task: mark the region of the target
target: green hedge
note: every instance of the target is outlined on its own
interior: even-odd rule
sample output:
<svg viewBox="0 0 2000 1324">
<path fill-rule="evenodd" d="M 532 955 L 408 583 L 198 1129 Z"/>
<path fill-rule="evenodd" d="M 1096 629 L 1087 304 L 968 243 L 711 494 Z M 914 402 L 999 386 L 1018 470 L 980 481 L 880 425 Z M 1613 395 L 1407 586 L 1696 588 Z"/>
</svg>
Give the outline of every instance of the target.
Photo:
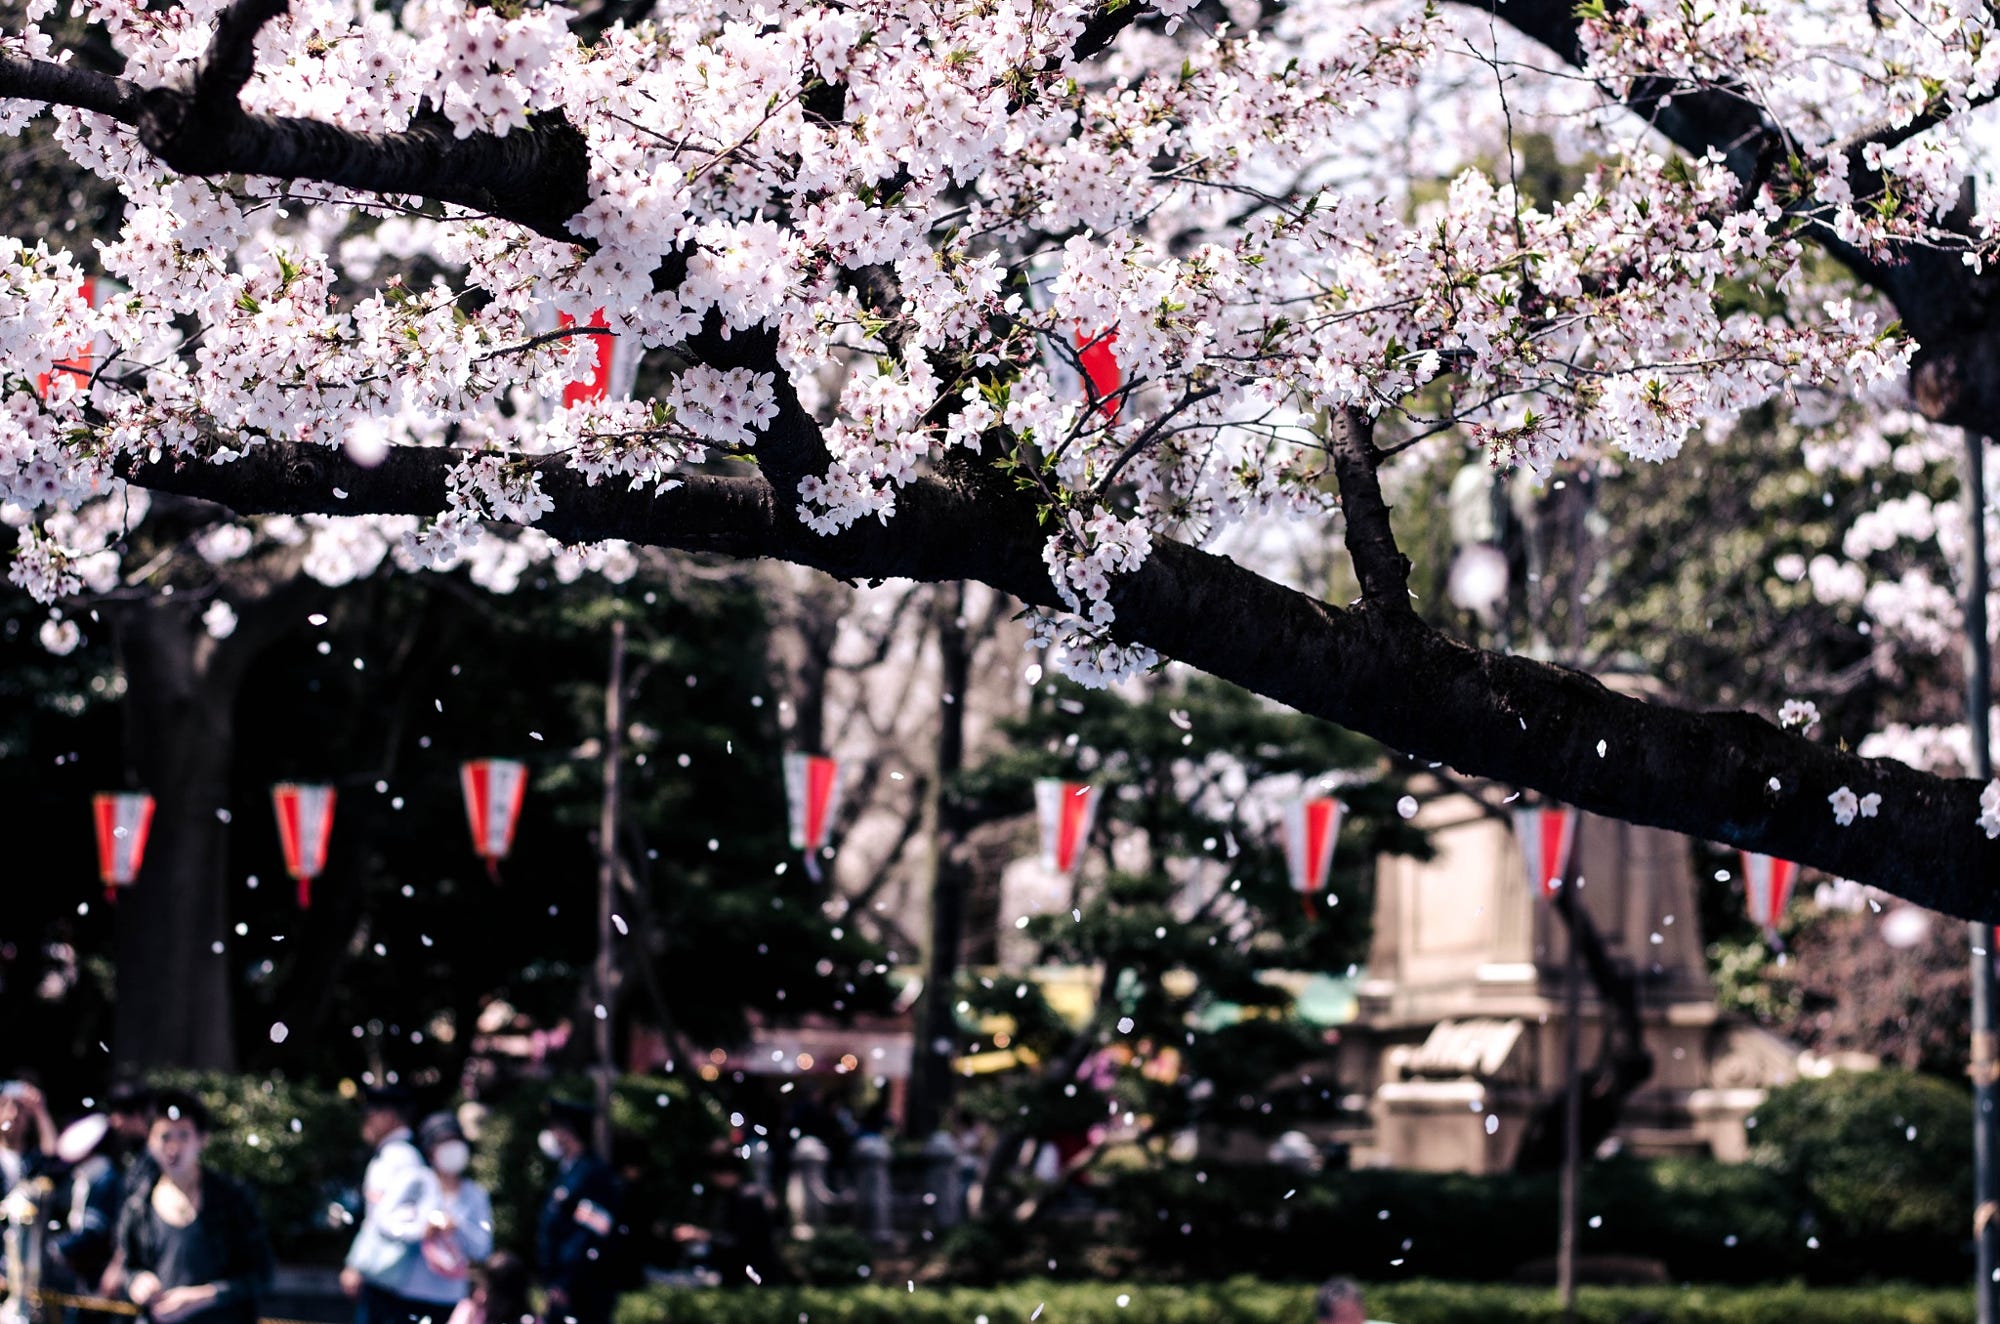
<svg viewBox="0 0 2000 1324">
<path fill-rule="evenodd" d="M 1790 1185 L 1829 1257 L 1904 1265 L 1897 1276 L 1943 1279 L 1963 1273 L 1973 1190 L 1972 1101 L 1967 1087 L 1914 1073 L 1884 1070 L 1805 1080 L 1774 1091 L 1754 1116 L 1759 1162 Z"/>
<path fill-rule="evenodd" d="M 660 1289 L 629 1295 L 619 1305 L 617 1324 L 1032 1324 L 1310 1324 L 1313 1286 L 1237 1280 L 1199 1286 L 1085 1284 L 1027 1282 L 992 1288 L 931 1288 L 889 1284 L 842 1289 L 791 1289 L 708 1292 Z M 1790 1285 L 1764 1288 L 1587 1288 L 1579 1291 L 1579 1324 L 1624 1324 L 1650 1310 L 1661 1324 L 1971 1324 L 1975 1311 L 1970 1289 L 1812 1289 Z M 1554 1292 L 1545 1289 L 1420 1282 L 1371 1285 L 1365 1292 L 1370 1316 L 1398 1324 L 1554 1324 L 1562 1317 Z"/>
<path fill-rule="evenodd" d="M 368 1156 L 359 1134 L 359 1118 L 354 1106 L 333 1091 L 273 1075 L 268 1077 L 181 1072 L 154 1076 L 154 1085 L 185 1089 L 196 1094 L 213 1115 L 214 1130 L 204 1154 L 205 1163 L 248 1184 L 257 1197 L 277 1255 L 286 1260 L 337 1262 L 354 1233 L 338 1201 L 358 1186 Z"/>
<path fill-rule="evenodd" d="M 1100 1189 L 1119 1214 L 1106 1235 L 1129 1251 L 1123 1267 L 1100 1246 L 1091 1252 L 1109 1265 L 1110 1274 L 1187 1281 L 1251 1274 L 1268 1280 L 1310 1277 L 1335 1253 L 1342 1267 L 1376 1281 L 1416 1278 L 1505 1281 L 1524 1265 L 1553 1255 L 1559 1202 L 1553 1177 L 1485 1176 L 1381 1170 L 1293 1174 L 1258 1165 L 1235 1168 L 1206 1164 L 1127 1173 Z M 1588 1166 L 1582 1192 L 1581 1252 L 1588 1256 L 1634 1257 L 1659 1262 L 1674 1281 L 1741 1282 L 1911 1276 L 1898 1263 L 1865 1252 L 1836 1260 L 1811 1246 L 1806 1209 L 1788 1180 L 1761 1167 L 1686 1160 L 1620 1160 Z M 1056 1254 L 1060 1276 L 1107 1276 L 1077 1262 L 1058 1237 L 1055 1247 L 1023 1247 L 1011 1264 L 960 1281 L 998 1281 L 1023 1264 L 1041 1268 L 1036 1254 Z"/>
</svg>

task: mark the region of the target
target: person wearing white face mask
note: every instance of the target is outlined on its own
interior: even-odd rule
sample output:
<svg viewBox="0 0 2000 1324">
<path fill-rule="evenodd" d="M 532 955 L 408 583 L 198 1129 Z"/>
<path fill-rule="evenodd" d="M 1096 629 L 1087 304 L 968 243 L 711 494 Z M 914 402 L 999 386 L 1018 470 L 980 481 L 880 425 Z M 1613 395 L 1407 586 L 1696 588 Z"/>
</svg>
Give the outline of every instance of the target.
<svg viewBox="0 0 2000 1324">
<path fill-rule="evenodd" d="M 536 1243 L 538 1265 L 546 1291 L 550 1324 L 610 1324 L 616 1298 L 619 1249 L 627 1243 L 627 1230 L 620 1221 L 621 1195 L 618 1180 L 606 1163 L 588 1148 L 596 1112 L 590 1105 L 566 1099 L 552 1099 L 538 1144 L 552 1165 L 552 1182 L 538 1219 Z"/>
<path fill-rule="evenodd" d="M 417 1142 L 430 1167 L 418 1179 L 416 1232 L 419 1252 L 398 1286 L 401 1296 L 430 1307 L 434 1324 L 441 1324 L 466 1293 L 470 1266 L 491 1254 L 493 1247 L 491 1203 L 485 1188 L 465 1175 L 470 1159 L 470 1147 L 456 1118 L 447 1111 L 427 1116 L 417 1130 Z"/>
</svg>

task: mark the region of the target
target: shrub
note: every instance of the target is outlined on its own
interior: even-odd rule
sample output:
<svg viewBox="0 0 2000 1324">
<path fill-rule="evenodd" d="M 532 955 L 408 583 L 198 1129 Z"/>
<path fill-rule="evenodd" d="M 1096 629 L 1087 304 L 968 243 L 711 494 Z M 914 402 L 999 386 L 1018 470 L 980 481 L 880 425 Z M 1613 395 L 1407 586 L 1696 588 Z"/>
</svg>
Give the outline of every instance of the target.
<svg viewBox="0 0 2000 1324">
<path fill-rule="evenodd" d="M 1558 1202 L 1554 1178 L 1370 1170 L 1293 1174 L 1261 1165 L 1237 1169 L 1207 1163 L 1123 1174 L 1103 1189 L 1119 1213 L 1113 1235 L 1130 1241 L 1147 1274 L 1183 1281 L 1252 1272 L 1266 1278 L 1309 1278 L 1337 1270 L 1384 1280 L 1415 1276 L 1498 1281 L 1554 1253 Z M 1658 1260 L 1673 1279 L 1697 1281 L 1767 1281 L 1815 1269 L 1797 1201 L 1783 1179 L 1763 1169 L 1689 1160 L 1642 1162 L 1629 1159 L 1590 1165 L 1584 1173 L 1582 1254 Z"/>
<path fill-rule="evenodd" d="M 344 1203 L 358 1186 L 367 1160 L 354 1108 L 334 1092 L 281 1077 L 181 1072 L 155 1077 L 154 1084 L 193 1091 L 213 1115 L 214 1130 L 205 1152 L 205 1163 L 246 1183 L 256 1195 L 278 1257 L 288 1260 L 336 1262 L 352 1236 Z"/>
<path fill-rule="evenodd" d="M 1816 1233 L 1831 1254 L 1843 1257 L 1865 1255 L 1877 1264 L 1901 1264 L 1901 1273 L 1918 1276 L 1953 1275 L 1966 1271 L 1972 1191 L 1971 1099 L 1966 1090 L 1933 1077 L 1887 1070 L 1836 1074 L 1776 1089 L 1754 1118 L 1759 1161 L 1788 1181 L 1817 1219 Z"/>
<path fill-rule="evenodd" d="M 872 1273 L 874 1246 L 867 1236 L 853 1228 L 830 1226 L 817 1229 L 812 1237 L 790 1243 L 784 1251 L 788 1271 L 793 1280 L 811 1286 L 837 1287 L 860 1284 Z"/>
<path fill-rule="evenodd" d="M 1073 1284 L 1031 1280 L 996 1288 L 935 1289 L 894 1283 L 842 1289 L 797 1288 L 726 1292 L 657 1289 L 629 1295 L 619 1305 L 617 1324 L 885 1324 L 1173 1324 L 1299 1324 L 1312 1318 L 1312 1285 L 1235 1280 L 1195 1287 L 1148 1284 Z M 1640 1288 L 1579 1290 L 1578 1324 L 1623 1324 L 1642 1311 L 1652 1311 L 1663 1324 L 1971 1324 L 1975 1313 L 1970 1291 L 1910 1289 L 1814 1289 L 1790 1285 L 1760 1288 Z M 1563 1315 L 1555 1294 L 1547 1289 L 1411 1281 L 1366 1288 L 1369 1314 L 1399 1324 L 1557 1324 Z"/>
</svg>

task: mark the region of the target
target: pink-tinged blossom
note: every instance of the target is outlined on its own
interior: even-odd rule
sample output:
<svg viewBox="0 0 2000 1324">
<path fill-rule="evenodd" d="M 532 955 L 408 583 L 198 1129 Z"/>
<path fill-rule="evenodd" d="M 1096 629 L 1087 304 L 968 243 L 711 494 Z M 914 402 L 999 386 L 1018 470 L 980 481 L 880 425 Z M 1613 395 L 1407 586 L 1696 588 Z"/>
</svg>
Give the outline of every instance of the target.
<svg viewBox="0 0 2000 1324">
<path fill-rule="evenodd" d="M 1850 826 L 1854 821 L 1860 808 L 1860 800 L 1848 786 L 1842 786 L 1828 797 L 1836 824 L 1842 827 Z"/>
</svg>

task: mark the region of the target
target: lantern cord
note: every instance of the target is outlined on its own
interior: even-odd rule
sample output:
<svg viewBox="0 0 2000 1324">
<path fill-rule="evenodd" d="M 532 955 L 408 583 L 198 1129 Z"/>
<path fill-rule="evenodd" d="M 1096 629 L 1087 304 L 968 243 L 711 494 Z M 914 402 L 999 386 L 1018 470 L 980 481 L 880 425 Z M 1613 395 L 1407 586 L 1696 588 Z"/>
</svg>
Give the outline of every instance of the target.
<svg viewBox="0 0 2000 1324">
<path fill-rule="evenodd" d="M 1316 922 L 1318 917 L 1317 910 L 1312 893 L 1304 893 L 1301 898 L 1303 911 L 1306 919 L 1310 922 Z"/>
<path fill-rule="evenodd" d="M 824 882 L 823 874 L 817 858 L 817 851 L 809 847 L 804 854 L 804 865 L 808 876 L 813 883 L 820 884 Z"/>
<path fill-rule="evenodd" d="M 500 873 L 498 857 L 488 855 L 483 857 L 490 879 L 493 885 L 497 887 L 503 886 L 503 881 Z"/>
<path fill-rule="evenodd" d="M 311 886 L 312 880 L 310 876 L 300 876 L 297 880 L 297 893 L 298 903 L 301 910 L 309 910 L 311 903 Z"/>
</svg>

